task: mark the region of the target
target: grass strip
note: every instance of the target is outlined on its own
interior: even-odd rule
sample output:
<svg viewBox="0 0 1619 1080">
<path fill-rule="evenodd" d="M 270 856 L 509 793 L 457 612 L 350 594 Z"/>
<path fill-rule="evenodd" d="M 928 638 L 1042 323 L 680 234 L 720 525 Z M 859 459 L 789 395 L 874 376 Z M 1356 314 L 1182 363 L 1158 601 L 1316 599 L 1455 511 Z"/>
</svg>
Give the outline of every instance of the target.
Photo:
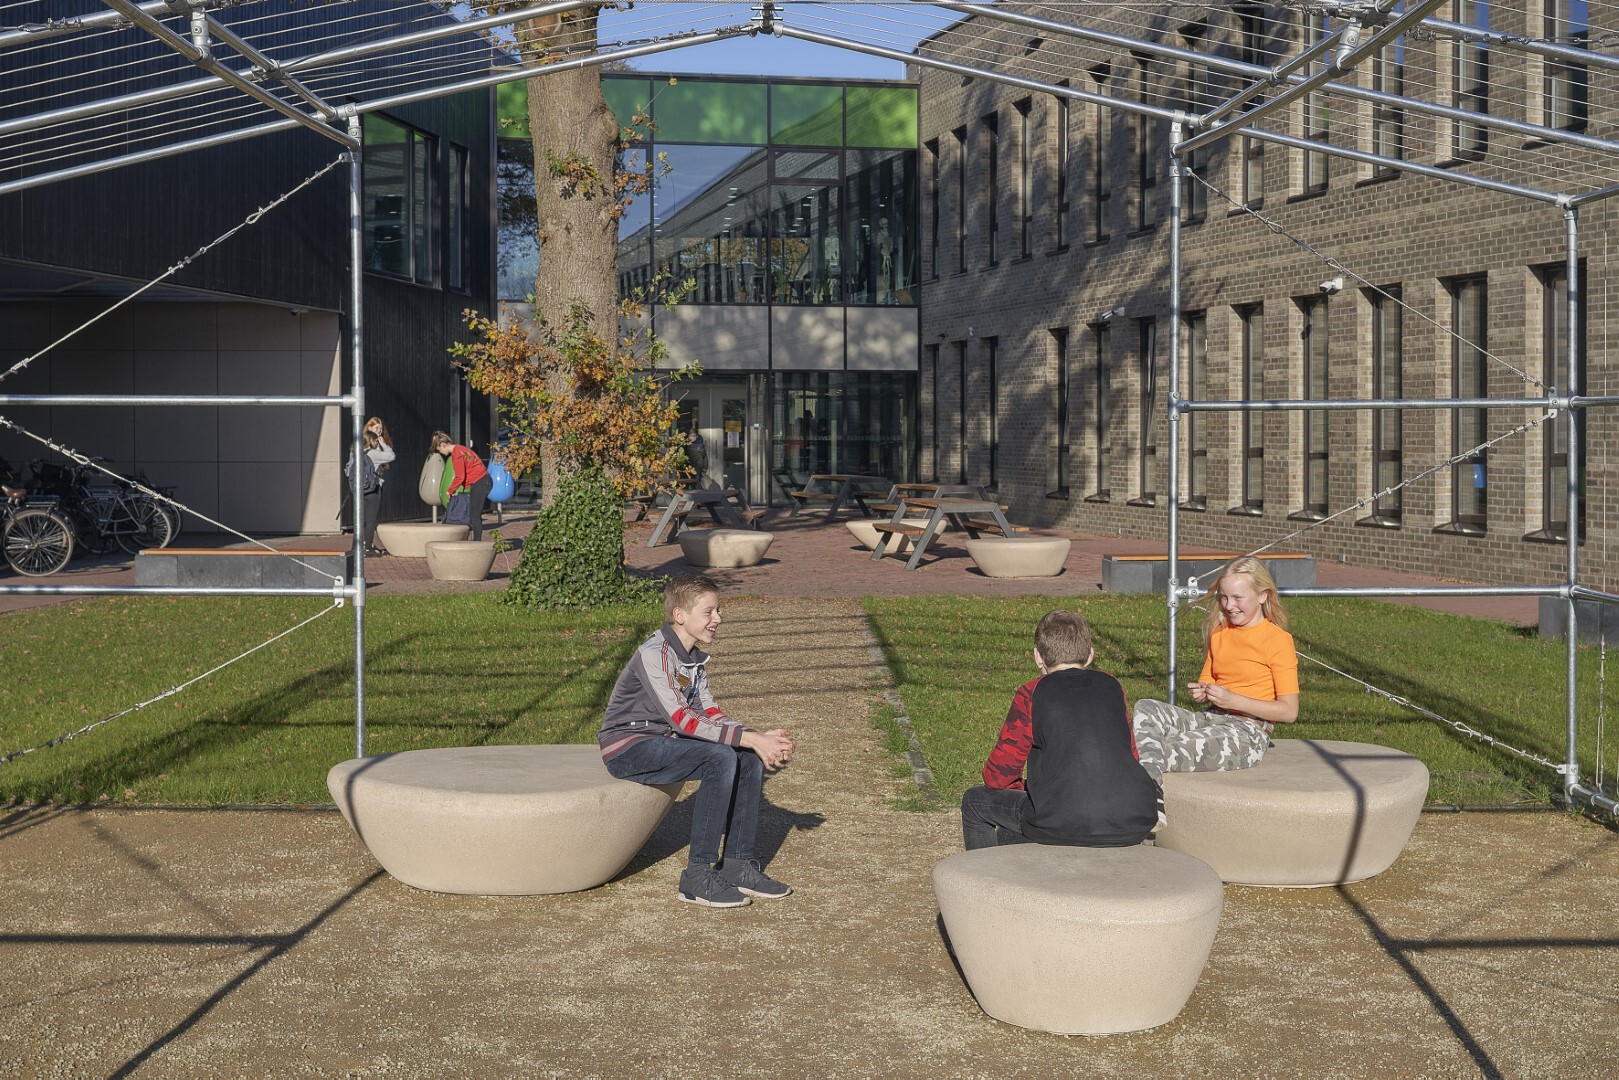
<svg viewBox="0 0 1619 1080">
<path fill-rule="evenodd" d="M 1299 650 L 1446 717 L 1529 752 L 1562 762 L 1566 740 L 1565 646 L 1505 623 L 1356 598 L 1299 598 L 1287 602 Z M 1032 658 L 1033 627 L 1055 604 L 1051 598 L 881 597 L 863 601 L 943 798 L 952 801 L 975 782 L 1004 720 L 1013 689 L 1037 675 Z M 1423 758 L 1431 773 L 1430 802 L 1467 805 L 1544 804 L 1562 779 L 1548 768 L 1471 738 L 1302 660 L 1300 722 L 1278 726 L 1276 736 L 1364 741 L 1400 749 Z M 1073 605 L 1093 624 L 1097 667 L 1120 677 L 1131 700 L 1164 696 L 1166 638 L 1164 601 L 1158 596 L 1094 596 Z M 1580 665 L 1581 762 L 1588 775 L 1594 762 L 1597 685 L 1596 649 L 1583 649 Z M 1178 640 L 1181 683 L 1195 679 L 1202 662 L 1202 610 L 1182 609 Z M 1611 763 L 1614 746 L 1602 748 Z"/>
<path fill-rule="evenodd" d="M 37 751 L 0 767 L 0 801 L 210 804 L 330 802 L 324 779 L 331 764 L 354 756 L 353 614 L 344 607 L 205 681 L 57 747 Z M 591 742 L 614 680 L 637 643 L 662 621 L 657 606 L 611 609 L 589 614 L 552 614 L 497 604 L 492 593 L 433 596 L 381 596 L 367 602 L 367 753 L 440 746 Z M 0 754 L 33 746 L 145 700 L 263 642 L 330 603 L 306 598 L 131 598 L 110 598 L 5 615 L 0 622 L 0 670 L 7 671 L 9 707 L 0 716 Z"/>
</svg>

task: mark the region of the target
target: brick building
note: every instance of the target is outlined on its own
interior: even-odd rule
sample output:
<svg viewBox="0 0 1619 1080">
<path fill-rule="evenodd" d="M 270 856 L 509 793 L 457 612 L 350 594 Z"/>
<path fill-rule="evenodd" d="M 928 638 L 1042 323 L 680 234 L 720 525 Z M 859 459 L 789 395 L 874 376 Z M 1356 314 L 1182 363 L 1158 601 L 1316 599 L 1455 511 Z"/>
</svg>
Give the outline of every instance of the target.
<svg viewBox="0 0 1619 1080">
<path fill-rule="evenodd" d="M 1213 144 L 1185 162 L 1199 176 L 1182 186 L 1181 397 L 1190 400 L 1511 397 L 1545 394 L 1532 380 L 1567 386 L 1566 224 L 1559 206 L 1437 177 L 1452 166 L 1556 191 L 1616 168 L 1598 152 L 1468 124 L 1462 110 L 1575 132 L 1611 132 L 1614 100 L 1600 72 L 1442 34 L 1410 35 L 1355 71 L 1355 84 L 1451 104 L 1448 117 L 1337 94 L 1310 95 L 1272 120 L 1275 130 L 1431 167 L 1426 174 L 1241 136 Z M 993 485 L 1019 521 L 1134 537 L 1167 536 L 1171 288 L 1168 122 L 920 64 L 921 336 L 918 477 Z M 1285 543 L 1320 557 L 1492 583 L 1542 583 L 1565 576 L 1567 511 L 1562 415 L 1451 465 L 1446 460 L 1544 415 L 1542 408 L 1184 413 L 1181 422 L 1182 542 L 1246 551 L 1366 499 L 1368 503 Z M 1324 31 L 1323 17 L 1288 8 L 1241 5 L 1102 9 L 1096 19 L 1121 34 L 1179 47 L 1180 56 L 1151 55 L 998 25 L 978 14 L 919 45 L 918 55 L 1015 73 L 1173 108 L 1206 109 L 1238 87 L 1237 75 L 1197 62 L 1198 55 L 1273 65 Z M 1586 393 L 1605 393 L 1610 380 L 1609 207 L 1596 201 L 1581 214 L 1579 252 L 1585 295 Z M 1607 580 L 1613 522 L 1614 425 L 1596 409 L 1585 426 L 1583 580 Z M 1543 21 L 1570 5 L 1551 0 L 1516 10 L 1458 2 L 1447 17 L 1529 37 L 1550 36 Z M 1438 465 L 1434 474 L 1374 501 L 1372 495 Z M 1581 40 L 1561 21 L 1556 36 Z"/>
</svg>

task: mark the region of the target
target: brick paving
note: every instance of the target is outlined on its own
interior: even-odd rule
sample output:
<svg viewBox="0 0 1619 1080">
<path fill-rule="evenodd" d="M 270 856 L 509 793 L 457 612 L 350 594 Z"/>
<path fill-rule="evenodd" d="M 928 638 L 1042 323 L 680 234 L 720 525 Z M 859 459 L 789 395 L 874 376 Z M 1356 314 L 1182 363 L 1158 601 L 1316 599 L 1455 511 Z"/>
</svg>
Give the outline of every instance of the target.
<svg viewBox="0 0 1619 1080">
<path fill-rule="evenodd" d="M 1100 592 L 1103 555 L 1162 553 L 1163 543 L 1055 530 L 1032 530 L 1031 535 L 1068 536 L 1073 542 L 1064 572 L 1050 579 L 991 579 L 978 572 L 965 552 L 963 533 L 948 532 L 933 544 L 919 569 L 907 572 L 902 558 L 889 557 L 875 563 L 840 521 L 828 524 L 822 512 L 806 512 L 793 519 L 786 510 L 773 510 L 761 525 L 775 537 L 766 558 L 755 568 L 711 571 L 734 596 L 847 598 L 874 595 L 1088 596 Z M 533 510 L 520 510 L 485 528 L 499 528 L 514 550 L 499 557 L 489 579 L 476 583 L 434 581 L 424 560 L 390 557 L 366 560 L 367 592 L 373 595 L 492 591 L 504 588 L 535 518 Z M 1531 626 L 1538 625 L 1538 601 L 1531 597 L 1395 598 L 1397 602 Z M 626 564 L 633 572 L 667 574 L 690 570 L 676 542 L 647 548 L 653 521 L 628 523 L 625 532 Z M 133 557 L 118 555 L 77 563 L 56 577 L 42 579 L 0 578 L 2 584 L 133 584 Z M 1456 581 L 1317 561 L 1317 582 L 1321 586 L 1442 585 Z M 275 546 L 315 550 L 347 550 L 351 538 L 341 534 L 272 539 Z M 0 595 L 0 613 L 61 602 L 61 598 Z M 186 535 L 181 542 L 187 546 L 230 546 L 237 543 L 232 537 Z M 1211 548 L 1185 547 L 1182 554 L 1210 553 Z"/>
</svg>

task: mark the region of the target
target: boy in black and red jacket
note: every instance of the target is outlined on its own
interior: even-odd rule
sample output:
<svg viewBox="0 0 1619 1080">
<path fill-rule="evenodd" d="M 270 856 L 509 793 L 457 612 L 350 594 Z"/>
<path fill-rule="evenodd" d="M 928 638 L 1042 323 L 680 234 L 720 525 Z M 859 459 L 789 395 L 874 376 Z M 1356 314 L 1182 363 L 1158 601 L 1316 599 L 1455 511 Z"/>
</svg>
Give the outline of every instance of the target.
<svg viewBox="0 0 1619 1080">
<path fill-rule="evenodd" d="M 984 785 L 967 789 L 962 800 L 963 835 L 966 849 L 1025 842 L 1078 846 L 1128 846 L 1146 841 L 1158 823 L 1162 789 L 1139 764 L 1124 688 L 1112 675 L 1087 669 L 1094 658 L 1089 624 L 1079 613 L 1058 610 L 1045 615 L 1036 628 L 1034 659 L 1043 676 L 1017 689 L 999 738 L 983 770 Z"/>
</svg>

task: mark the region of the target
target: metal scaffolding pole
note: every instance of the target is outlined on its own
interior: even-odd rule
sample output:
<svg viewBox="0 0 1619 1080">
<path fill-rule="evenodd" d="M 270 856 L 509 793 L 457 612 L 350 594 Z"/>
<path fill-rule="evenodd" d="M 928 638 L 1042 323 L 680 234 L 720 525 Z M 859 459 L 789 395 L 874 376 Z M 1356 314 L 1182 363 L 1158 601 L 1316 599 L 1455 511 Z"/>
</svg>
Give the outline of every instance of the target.
<svg viewBox="0 0 1619 1080">
<path fill-rule="evenodd" d="M 1167 606 L 1168 629 L 1166 701 L 1173 706 L 1177 699 L 1179 575 L 1180 429 L 1179 391 L 1181 344 L 1182 199 L 1183 195 L 1182 157 L 1179 148 L 1183 127 L 1181 121 L 1171 123 L 1169 168 L 1170 188 L 1169 286 L 1171 347 L 1166 408 L 1169 425 L 1168 529 Z"/>
<path fill-rule="evenodd" d="M 352 113 L 348 119 L 348 131 L 355 147 L 349 151 L 349 220 L 351 389 L 351 449 L 355 464 L 350 479 L 354 522 L 352 555 L 354 646 L 355 757 L 364 757 L 366 733 L 365 703 L 365 580 L 363 471 L 357 457 L 365 452 L 363 434 L 365 419 L 364 401 L 363 236 L 363 146 L 361 116 Z"/>
<path fill-rule="evenodd" d="M 1578 604 L 1571 590 L 1578 585 L 1579 495 L 1579 441 L 1577 411 L 1569 410 L 1565 415 L 1566 485 L 1566 561 L 1567 583 L 1571 591 L 1565 600 L 1567 728 L 1566 763 L 1563 776 L 1565 797 L 1573 804 L 1577 803 L 1581 789 L 1577 750 L 1578 722 Z M 1570 394 L 1583 385 L 1580 340 L 1581 285 L 1578 275 L 1578 210 L 1572 206 L 1563 211 L 1566 236 L 1566 279 L 1567 385 L 1562 390 Z"/>
</svg>

